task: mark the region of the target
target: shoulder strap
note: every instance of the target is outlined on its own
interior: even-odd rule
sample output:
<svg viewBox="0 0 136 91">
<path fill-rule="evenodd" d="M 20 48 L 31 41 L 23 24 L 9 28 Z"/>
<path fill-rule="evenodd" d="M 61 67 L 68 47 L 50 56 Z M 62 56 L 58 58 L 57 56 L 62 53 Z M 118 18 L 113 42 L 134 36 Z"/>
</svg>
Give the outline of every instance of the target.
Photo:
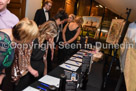
<svg viewBox="0 0 136 91">
<path fill-rule="evenodd" d="M 69 30 L 69 24 L 71 23 L 68 23 L 67 27 Z"/>
<path fill-rule="evenodd" d="M 76 28 L 76 29 L 77 30 L 79 27 Z"/>
</svg>

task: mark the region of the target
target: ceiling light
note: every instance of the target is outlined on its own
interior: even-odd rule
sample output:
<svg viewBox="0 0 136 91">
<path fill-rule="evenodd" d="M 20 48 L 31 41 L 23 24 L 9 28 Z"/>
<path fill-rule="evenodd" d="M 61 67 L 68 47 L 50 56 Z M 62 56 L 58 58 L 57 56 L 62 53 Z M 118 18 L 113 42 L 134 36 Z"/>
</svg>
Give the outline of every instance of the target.
<svg viewBox="0 0 136 91">
<path fill-rule="evenodd" d="M 102 29 L 101 32 L 107 33 L 109 31 L 106 29 Z M 97 31 L 100 31 L 100 29 L 97 29 Z"/>
<path fill-rule="evenodd" d="M 118 17 L 115 17 L 115 19 L 118 19 Z"/>
<path fill-rule="evenodd" d="M 100 4 L 99 7 L 103 8 L 102 4 L 101 6 Z"/>
</svg>

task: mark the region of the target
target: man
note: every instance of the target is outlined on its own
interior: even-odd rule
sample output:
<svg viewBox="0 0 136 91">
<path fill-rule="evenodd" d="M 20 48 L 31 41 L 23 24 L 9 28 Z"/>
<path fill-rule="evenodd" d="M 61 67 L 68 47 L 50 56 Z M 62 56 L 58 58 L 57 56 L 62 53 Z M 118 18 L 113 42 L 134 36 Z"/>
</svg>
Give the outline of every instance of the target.
<svg viewBox="0 0 136 91">
<path fill-rule="evenodd" d="M 19 20 L 18 18 L 7 9 L 7 4 L 11 3 L 10 2 L 10 0 L 0 0 L 0 29 L 14 28 L 12 27 L 17 24 Z"/>
<path fill-rule="evenodd" d="M 34 19 L 34 20 L 37 24 L 38 26 L 49 20 L 50 18 L 49 10 L 51 9 L 52 5 L 52 1 L 50 0 L 46 0 L 43 5 L 43 8 L 42 9 L 38 9 L 36 12 Z"/>
</svg>

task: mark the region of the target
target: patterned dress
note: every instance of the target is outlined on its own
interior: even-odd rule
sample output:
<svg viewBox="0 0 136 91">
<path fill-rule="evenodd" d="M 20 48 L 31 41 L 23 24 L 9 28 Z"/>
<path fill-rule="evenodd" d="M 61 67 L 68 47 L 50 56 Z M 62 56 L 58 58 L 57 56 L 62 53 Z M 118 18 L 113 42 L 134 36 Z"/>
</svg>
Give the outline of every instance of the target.
<svg viewBox="0 0 136 91">
<path fill-rule="evenodd" d="M 13 62 L 14 54 L 14 50 L 11 45 L 11 41 L 9 37 L 6 33 L 0 31 L 0 74 L 2 74 L 2 71 L 3 69 L 8 67 L 11 66 L 12 62 Z"/>
</svg>

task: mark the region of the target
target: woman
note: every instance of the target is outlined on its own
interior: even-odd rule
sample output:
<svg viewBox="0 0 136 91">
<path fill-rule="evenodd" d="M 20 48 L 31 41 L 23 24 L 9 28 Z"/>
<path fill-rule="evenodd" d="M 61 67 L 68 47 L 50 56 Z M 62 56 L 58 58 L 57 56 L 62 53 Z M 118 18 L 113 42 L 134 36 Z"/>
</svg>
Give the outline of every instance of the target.
<svg viewBox="0 0 136 91">
<path fill-rule="evenodd" d="M 69 23 L 64 27 L 63 32 L 63 37 L 64 45 L 66 46 L 70 46 L 70 48 L 68 48 L 66 47 L 64 52 L 65 54 L 65 58 L 67 58 L 63 60 L 66 60 L 70 57 L 76 52 L 76 48 L 71 48 L 73 47 L 71 46 L 74 45 L 76 47 L 76 40 L 80 33 L 81 29 L 82 28 L 80 28 L 83 22 L 83 21 L 82 17 L 76 17 L 74 21 Z"/>
<path fill-rule="evenodd" d="M 67 17 L 69 18 L 65 21 L 64 21 L 63 25 L 62 23 L 59 29 L 60 29 L 60 30 L 58 42 L 57 44 L 58 44 L 57 46 L 59 46 L 59 43 L 61 43 L 63 41 L 62 34 L 63 29 L 66 24 L 74 21 L 75 17 L 75 15 L 73 14 L 71 14 Z M 64 51 L 66 50 L 64 49 L 60 49 L 62 48 L 58 47 L 58 56 L 57 55 L 58 59 L 58 64 L 61 64 L 64 60 L 64 58 L 62 57 L 64 54 L 63 50 Z"/>
<path fill-rule="evenodd" d="M 9 67 L 11 65 L 14 58 L 14 48 L 16 47 L 15 42 L 18 43 L 22 43 L 20 44 L 32 42 L 32 40 L 34 40 L 38 35 L 38 28 L 35 22 L 31 20 L 29 20 L 26 18 L 25 18 L 23 19 L 18 23 L 15 25 L 13 29 L 8 29 L 0 30 L 0 85 L 2 82 L 2 80 L 5 76 L 5 68 Z"/>
<path fill-rule="evenodd" d="M 49 46 L 54 50 L 53 48 L 54 38 L 55 36 L 56 38 L 57 34 L 58 27 L 66 17 L 66 13 L 64 12 L 58 12 L 55 17 L 54 20 L 46 22 L 40 26 L 39 33 L 38 39 L 37 37 L 33 42 L 33 47 L 31 57 L 31 62 L 30 62 L 33 69 L 35 69 L 38 73 L 38 75 L 34 75 L 29 72 L 27 74 L 20 78 L 20 80 L 18 84 L 16 85 L 15 90 L 15 91 L 19 91 L 25 88 L 31 84 L 36 81 L 44 75 L 48 74 L 47 73 L 47 54 Z"/>
<path fill-rule="evenodd" d="M 69 23 L 74 21 L 75 19 L 75 15 L 74 14 L 70 14 L 68 17 L 68 21 Z"/>
</svg>

